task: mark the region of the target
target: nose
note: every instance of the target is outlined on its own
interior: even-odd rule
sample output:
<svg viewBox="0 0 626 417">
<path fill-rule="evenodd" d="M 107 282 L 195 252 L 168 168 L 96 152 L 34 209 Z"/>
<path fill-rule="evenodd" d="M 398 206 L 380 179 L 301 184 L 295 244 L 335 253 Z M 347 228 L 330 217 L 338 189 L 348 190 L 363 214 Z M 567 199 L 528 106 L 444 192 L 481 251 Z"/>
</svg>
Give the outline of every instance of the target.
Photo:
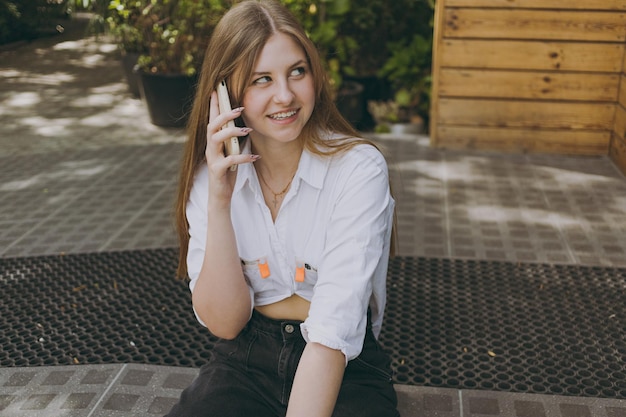
<svg viewBox="0 0 626 417">
<path fill-rule="evenodd" d="M 274 102 L 278 104 L 290 104 L 294 98 L 294 94 L 292 90 L 288 80 L 282 80 L 275 83 L 276 88 L 274 92 Z"/>
</svg>

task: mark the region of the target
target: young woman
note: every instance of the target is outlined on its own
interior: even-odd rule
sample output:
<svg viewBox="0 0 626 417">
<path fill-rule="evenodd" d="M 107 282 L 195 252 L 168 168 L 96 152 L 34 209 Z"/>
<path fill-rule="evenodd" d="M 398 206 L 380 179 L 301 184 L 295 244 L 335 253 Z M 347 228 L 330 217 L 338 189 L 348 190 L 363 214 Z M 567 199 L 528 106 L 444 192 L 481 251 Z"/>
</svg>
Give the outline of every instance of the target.
<svg viewBox="0 0 626 417">
<path fill-rule="evenodd" d="M 210 40 L 190 121 L 176 212 L 181 246 L 179 276 L 189 277 L 196 318 L 220 339 L 213 351 L 213 356 L 168 416 L 262 417 L 267 416 L 353 416 L 398 417 L 389 359 L 377 343 L 385 302 L 385 282 L 390 249 L 394 207 L 385 159 L 371 143 L 360 138 L 335 109 L 317 51 L 293 16 L 276 1 L 245 1 L 234 6 L 221 20 Z M 233 111 L 220 112 L 216 89 L 223 79 L 228 84 Z M 224 155 L 224 142 L 234 135 L 242 140 L 241 155 Z M 246 127 L 226 127 L 234 119 L 244 123 Z"/>
</svg>

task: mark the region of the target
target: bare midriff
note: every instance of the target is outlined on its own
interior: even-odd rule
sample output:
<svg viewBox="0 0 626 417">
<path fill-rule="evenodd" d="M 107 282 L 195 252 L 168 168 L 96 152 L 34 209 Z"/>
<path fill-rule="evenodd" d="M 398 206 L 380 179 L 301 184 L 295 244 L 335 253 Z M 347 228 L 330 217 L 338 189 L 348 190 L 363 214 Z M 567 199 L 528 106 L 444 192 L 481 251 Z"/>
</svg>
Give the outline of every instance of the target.
<svg viewBox="0 0 626 417">
<path fill-rule="evenodd" d="M 260 313 L 267 317 L 278 320 L 298 320 L 303 321 L 307 318 L 310 306 L 310 302 L 295 294 L 291 296 L 275 303 L 261 306 L 256 306 L 255 309 Z"/>
</svg>

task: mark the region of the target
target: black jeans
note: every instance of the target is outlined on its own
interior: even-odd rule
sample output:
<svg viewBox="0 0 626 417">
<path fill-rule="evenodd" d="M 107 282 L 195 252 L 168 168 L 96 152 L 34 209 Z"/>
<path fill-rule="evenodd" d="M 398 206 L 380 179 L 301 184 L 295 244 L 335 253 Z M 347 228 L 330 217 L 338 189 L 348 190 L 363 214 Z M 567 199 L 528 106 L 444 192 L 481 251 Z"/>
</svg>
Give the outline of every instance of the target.
<svg viewBox="0 0 626 417">
<path fill-rule="evenodd" d="M 281 321 L 269 319 L 255 311 L 250 321 L 238 337 L 233 340 L 220 340 L 215 346 L 212 358 L 208 364 L 202 367 L 198 376 L 188 388 L 183 391 L 179 401 L 166 417 L 237 417 L 241 416 L 260 417 L 274 417 L 285 416 L 290 393 L 297 366 L 306 343 L 301 334 L 299 321 Z M 390 358 L 380 347 L 368 326 L 362 353 L 347 365 L 333 417 L 399 417 L 396 407 L 397 400 L 391 377 Z"/>
</svg>

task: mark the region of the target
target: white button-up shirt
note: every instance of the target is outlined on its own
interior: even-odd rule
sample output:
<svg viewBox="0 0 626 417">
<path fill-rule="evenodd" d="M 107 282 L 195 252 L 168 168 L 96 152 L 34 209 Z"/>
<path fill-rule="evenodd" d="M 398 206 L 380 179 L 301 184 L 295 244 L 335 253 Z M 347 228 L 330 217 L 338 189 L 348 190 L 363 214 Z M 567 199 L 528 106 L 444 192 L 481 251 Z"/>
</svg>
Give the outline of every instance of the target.
<svg viewBox="0 0 626 417">
<path fill-rule="evenodd" d="M 381 153 L 370 145 L 358 145 L 347 152 L 331 157 L 321 157 L 304 150 L 290 188 L 274 222 L 265 202 L 253 164 L 239 165 L 231 205 L 231 216 L 244 275 L 250 290 L 252 305 L 265 305 L 280 301 L 295 294 L 311 302 L 309 315 L 301 326 L 303 338 L 343 352 L 347 361 L 356 358 L 361 351 L 367 324 L 367 309 L 371 307 L 373 332 L 377 338 L 380 332 L 386 297 L 386 280 L 394 202 L 390 192 L 387 165 Z M 190 237 L 187 261 L 191 292 L 195 287 L 204 257 L 207 228 L 208 172 L 205 164 L 196 175 L 187 207 Z M 242 152 L 250 153 L 249 140 Z"/>
</svg>

